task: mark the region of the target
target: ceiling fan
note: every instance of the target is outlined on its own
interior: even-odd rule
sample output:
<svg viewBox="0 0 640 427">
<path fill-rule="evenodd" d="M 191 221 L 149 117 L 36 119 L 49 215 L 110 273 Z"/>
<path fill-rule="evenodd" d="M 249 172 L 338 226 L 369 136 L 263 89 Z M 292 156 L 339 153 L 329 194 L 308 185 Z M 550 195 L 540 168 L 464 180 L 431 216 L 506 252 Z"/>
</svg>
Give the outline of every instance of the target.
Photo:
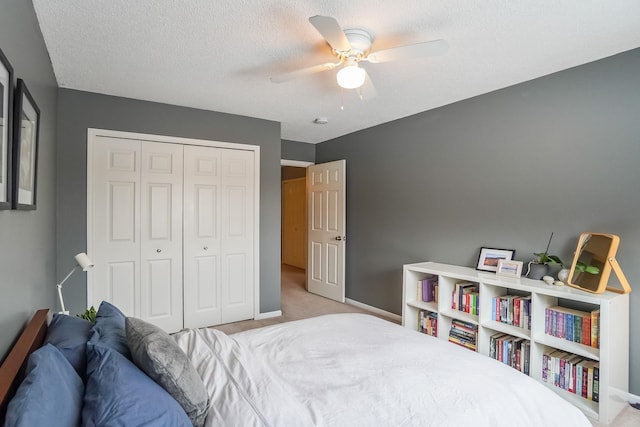
<svg viewBox="0 0 640 427">
<path fill-rule="evenodd" d="M 373 38 L 369 32 L 360 28 L 350 28 L 342 29 L 335 18 L 327 16 L 316 15 L 309 18 L 310 22 L 325 39 L 332 49 L 332 53 L 337 57 L 337 61 L 320 64 L 271 77 L 271 82 L 280 83 L 296 78 L 342 67 L 337 73 L 337 82 L 343 89 L 356 89 L 361 87 L 367 79 L 367 71 L 358 65 L 362 61 L 373 63 L 378 63 L 398 60 L 441 55 L 447 51 L 449 45 L 441 39 L 390 48 L 373 52 L 370 51 Z"/>
</svg>

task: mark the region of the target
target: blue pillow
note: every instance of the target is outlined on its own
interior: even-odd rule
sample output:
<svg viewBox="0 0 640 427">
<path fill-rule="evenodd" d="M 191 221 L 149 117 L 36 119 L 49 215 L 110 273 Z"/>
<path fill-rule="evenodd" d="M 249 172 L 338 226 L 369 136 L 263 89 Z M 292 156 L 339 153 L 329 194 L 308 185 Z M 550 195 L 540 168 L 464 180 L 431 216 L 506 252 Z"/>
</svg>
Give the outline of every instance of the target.
<svg viewBox="0 0 640 427">
<path fill-rule="evenodd" d="M 26 376 L 8 406 L 4 427 L 33 426 L 75 426 L 80 424 L 84 390 L 84 383 L 69 362 L 55 346 L 48 344 L 33 353 L 28 360 L 26 371 Z"/>
<path fill-rule="evenodd" d="M 86 344 L 89 338 L 92 323 L 87 320 L 81 318 L 55 313 L 49 326 L 45 342 L 54 345 L 67 359 L 81 378 L 85 378 L 86 368 Z"/>
<path fill-rule="evenodd" d="M 84 426 L 178 426 L 193 427 L 183 408 L 160 386 L 142 372 L 135 364 L 113 349 L 102 345 L 88 342 L 88 376 L 82 416 Z"/>
<path fill-rule="evenodd" d="M 93 333 L 89 341 L 94 344 L 98 342 L 103 345 L 116 350 L 127 358 L 131 359 L 130 351 L 127 342 L 125 326 L 125 315 L 115 306 L 105 301 L 100 304 L 96 317 L 96 321 L 92 329 Z"/>
</svg>

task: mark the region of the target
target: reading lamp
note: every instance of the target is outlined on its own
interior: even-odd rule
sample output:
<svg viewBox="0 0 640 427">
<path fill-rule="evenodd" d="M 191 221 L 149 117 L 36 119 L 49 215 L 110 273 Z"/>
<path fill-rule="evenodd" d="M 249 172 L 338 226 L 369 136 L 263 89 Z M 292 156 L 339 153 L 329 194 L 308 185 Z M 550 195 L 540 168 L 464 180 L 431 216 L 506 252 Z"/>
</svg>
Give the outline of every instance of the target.
<svg viewBox="0 0 640 427">
<path fill-rule="evenodd" d="M 69 313 L 65 308 L 65 307 L 62 295 L 62 286 L 79 267 L 84 271 L 86 271 L 94 266 L 94 264 L 87 255 L 85 252 L 75 255 L 76 264 L 74 267 L 61 282 L 56 285 L 60 304 L 62 310 L 60 313 L 68 315 Z"/>
</svg>

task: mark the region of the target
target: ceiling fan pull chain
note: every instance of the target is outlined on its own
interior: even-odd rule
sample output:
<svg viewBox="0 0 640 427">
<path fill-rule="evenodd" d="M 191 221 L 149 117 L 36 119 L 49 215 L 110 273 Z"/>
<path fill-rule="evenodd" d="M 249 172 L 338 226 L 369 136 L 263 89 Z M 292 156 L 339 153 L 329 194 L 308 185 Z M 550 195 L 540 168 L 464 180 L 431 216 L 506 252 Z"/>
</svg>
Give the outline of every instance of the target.
<svg viewBox="0 0 640 427">
<path fill-rule="evenodd" d="M 344 88 L 341 87 L 341 105 L 340 107 L 342 112 L 344 109 Z"/>
</svg>

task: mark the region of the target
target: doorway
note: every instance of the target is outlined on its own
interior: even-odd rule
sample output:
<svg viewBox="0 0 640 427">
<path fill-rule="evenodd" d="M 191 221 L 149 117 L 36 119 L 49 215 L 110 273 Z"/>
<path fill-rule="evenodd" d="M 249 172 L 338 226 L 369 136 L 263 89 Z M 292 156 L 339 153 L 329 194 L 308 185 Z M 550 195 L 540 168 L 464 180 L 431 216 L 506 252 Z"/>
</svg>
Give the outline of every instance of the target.
<svg viewBox="0 0 640 427">
<path fill-rule="evenodd" d="M 283 165 L 281 168 L 281 183 L 282 187 L 281 192 L 282 204 L 281 245 L 281 262 L 286 265 L 295 267 L 304 270 L 307 268 L 307 246 L 306 169 L 305 167 Z"/>
</svg>

